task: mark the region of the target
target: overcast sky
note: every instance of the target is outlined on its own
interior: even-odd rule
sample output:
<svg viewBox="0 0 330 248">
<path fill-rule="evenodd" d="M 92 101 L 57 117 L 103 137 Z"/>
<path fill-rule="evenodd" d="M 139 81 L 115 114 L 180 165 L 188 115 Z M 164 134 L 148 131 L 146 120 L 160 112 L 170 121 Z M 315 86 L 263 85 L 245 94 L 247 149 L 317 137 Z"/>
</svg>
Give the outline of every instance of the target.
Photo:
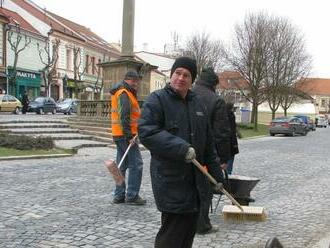
<svg viewBox="0 0 330 248">
<path fill-rule="evenodd" d="M 270 14 L 289 18 L 293 24 L 297 26 L 304 35 L 308 52 L 312 55 L 314 68 L 312 76 L 330 78 L 330 33 L 329 29 L 330 19 L 329 9 L 327 5 L 328 0 L 316 0 L 312 1 L 302 0 L 298 1 L 282 0 L 231 0 L 227 1 L 213 0 L 135 0 L 135 45 L 137 50 L 142 50 L 142 43 L 148 43 L 149 52 L 162 52 L 165 43 L 171 42 L 171 33 L 175 32 L 179 33 L 179 42 L 184 43 L 187 37 L 193 33 L 205 31 L 215 38 L 228 42 L 232 37 L 234 25 L 243 21 L 245 14 L 252 12 L 265 11 Z M 120 42 L 121 38 L 122 8 L 123 0 L 32 0 L 40 6 L 87 27 L 109 42 Z"/>
</svg>

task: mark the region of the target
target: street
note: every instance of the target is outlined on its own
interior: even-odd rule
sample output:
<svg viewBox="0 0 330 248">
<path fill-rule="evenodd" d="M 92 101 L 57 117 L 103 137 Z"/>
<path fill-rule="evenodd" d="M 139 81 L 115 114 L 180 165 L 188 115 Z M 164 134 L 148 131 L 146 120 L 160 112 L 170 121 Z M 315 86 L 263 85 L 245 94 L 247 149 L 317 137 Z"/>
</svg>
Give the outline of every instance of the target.
<svg viewBox="0 0 330 248">
<path fill-rule="evenodd" d="M 144 173 L 141 192 L 141 196 L 147 199 L 147 206 L 113 205 L 111 193 L 114 187 L 113 180 L 104 165 L 104 160 L 115 157 L 115 150 L 110 148 L 83 148 L 74 157 L 31 160 L 0 161 L 0 247 L 113 247 L 151 248 L 160 224 L 160 214 L 156 209 L 152 194 L 149 173 L 149 164 L 150 156 L 148 151 L 143 151 L 144 165 Z M 222 201 L 216 213 L 210 214 L 212 223 L 220 226 L 220 231 L 204 236 L 196 235 L 193 247 L 250 248 L 262 248 L 269 238 L 276 236 L 286 248 L 317 248 L 319 242 L 330 235 L 330 189 L 329 185 L 330 165 L 330 128 L 319 128 L 314 132 L 309 132 L 307 136 L 285 137 L 266 137 L 239 141 L 240 153 L 235 157 L 234 172 L 236 174 L 261 178 L 251 195 L 256 200 L 251 206 L 265 206 L 268 216 L 265 222 L 228 223 L 223 221 L 220 210 L 224 204 L 229 204 L 228 200 Z"/>
</svg>

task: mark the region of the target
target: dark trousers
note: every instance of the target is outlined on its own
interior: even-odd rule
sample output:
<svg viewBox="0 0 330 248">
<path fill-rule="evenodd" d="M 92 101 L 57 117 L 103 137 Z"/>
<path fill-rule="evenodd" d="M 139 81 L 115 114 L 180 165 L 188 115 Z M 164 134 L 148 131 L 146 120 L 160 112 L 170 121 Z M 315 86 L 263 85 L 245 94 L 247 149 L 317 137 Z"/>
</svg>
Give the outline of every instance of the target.
<svg viewBox="0 0 330 248">
<path fill-rule="evenodd" d="M 196 231 L 199 233 L 203 233 L 206 232 L 212 228 L 212 226 L 209 217 L 210 206 L 211 206 L 213 195 L 213 191 L 211 186 L 209 184 L 203 195 L 200 202 L 200 209 L 198 218 L 197 229 Z"/>
<path fill-rule="evenodd" d="M 162 212 L 161 217 L 161 226 L 156 236 L 155 243 L 155 248 L 191 248 L 192 246 L 197 224 L 198 213 L 177 214 L 171 213 Z"/>
</svg>

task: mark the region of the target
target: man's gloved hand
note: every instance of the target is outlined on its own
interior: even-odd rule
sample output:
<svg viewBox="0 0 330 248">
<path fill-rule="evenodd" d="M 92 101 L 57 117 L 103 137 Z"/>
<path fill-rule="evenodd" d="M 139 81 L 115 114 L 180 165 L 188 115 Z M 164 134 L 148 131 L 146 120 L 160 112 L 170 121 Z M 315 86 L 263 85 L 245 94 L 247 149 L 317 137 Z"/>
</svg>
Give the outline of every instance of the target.
<svg viewBox="0 0 330 248">
<path fill-rule="evenodd" d="M 224 187 L 222 183 L 218 183 L 213 187 L 213 191 L 218 194 L 221 194 L 222 193 L 222 189 L 224 189 Z"/>
<path fill-rule="evenodd" d="M 185 156 L 185 159 L 186 163 L 191 163 L 193 159 L 197 158 L 196 157 L 196 154 L 194 149 L 193 147 L 189 147 L 187 152 Z"/>
</svg>

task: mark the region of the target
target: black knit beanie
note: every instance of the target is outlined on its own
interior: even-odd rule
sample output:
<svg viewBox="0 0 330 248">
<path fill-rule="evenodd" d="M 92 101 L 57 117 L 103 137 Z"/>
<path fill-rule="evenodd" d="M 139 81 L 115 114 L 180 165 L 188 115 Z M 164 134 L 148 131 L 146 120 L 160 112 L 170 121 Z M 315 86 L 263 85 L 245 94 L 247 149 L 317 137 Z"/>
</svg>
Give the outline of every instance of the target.
<svg viewBox="0 0 330 248">
<path fill-rule="evenodd" d="M 172 75 L 176 69 L 181 67 L 186 69 L 190 71 L 192 79 L 192 81 L 193 83 L 195 79 L 197 74 L 197 69 L 196 62 L 194 59 L 187 57 L 180 57 L 176 59 L 171 69 L 171 73 L 170 75 L 172 78 Z"/>
<path fill-rule="evenodd" d="M 214 71 L 213 68 L 209 67 L 207 68 L 203 68 L 201 73 L 199 77 L 199 80 L 201 81 L 197 81 L 197 83 L 202 81 L 207 84 L 211 86 L 214 86 L 218 84 L 219 82 L 218 76 L 217 75 Z"/>
</svg>

